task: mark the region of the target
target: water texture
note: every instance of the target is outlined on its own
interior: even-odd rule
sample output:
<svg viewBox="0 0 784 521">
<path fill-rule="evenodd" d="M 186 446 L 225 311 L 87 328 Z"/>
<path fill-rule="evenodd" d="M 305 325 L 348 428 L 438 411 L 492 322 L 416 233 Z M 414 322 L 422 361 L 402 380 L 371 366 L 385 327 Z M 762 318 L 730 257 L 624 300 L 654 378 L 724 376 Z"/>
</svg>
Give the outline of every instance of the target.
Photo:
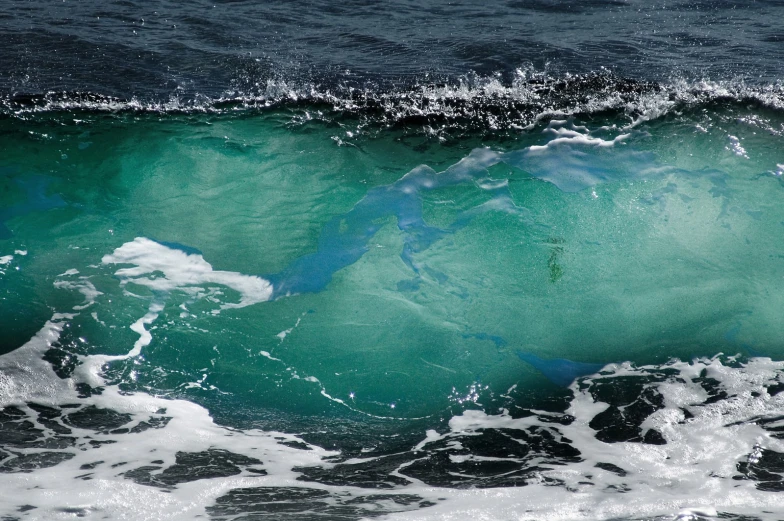
<svg viewBox="0 0 784 521">
<path fill-rule="evenodd" d="M 13 1 L 0 6 L 0 490 L 0 514 L 4 519 L 317 520 L 333 519 L 642 520 L 784 520 L 782 261 L 784 169 L 781 2 L 545 2 L 344 4 L 289 2 L 96 3 Z"/>
</svg>

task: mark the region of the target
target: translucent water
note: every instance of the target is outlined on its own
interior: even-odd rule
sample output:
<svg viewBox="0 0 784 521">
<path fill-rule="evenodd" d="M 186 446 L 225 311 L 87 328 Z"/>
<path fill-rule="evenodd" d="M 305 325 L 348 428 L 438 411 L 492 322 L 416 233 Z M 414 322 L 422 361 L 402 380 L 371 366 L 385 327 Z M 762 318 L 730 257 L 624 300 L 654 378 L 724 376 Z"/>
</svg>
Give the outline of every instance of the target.
<svg viewBox="0 0 784 521">
<path fill-rule="evenodd" d="M 34 112 L 2 120 L 0 268 L 2 315 L 0 478 L 15 500 L 2 502 L 3 513 L 24 519 L 93 518 L 161 519 L 344 516 L 349 519 L 387 515 L 416 519 L 603 519 L 705 518 L 747 515 L 774 520 L 780 511 L 780 369 L 781 244 L 782 115 L 777 109 L 735 102 L 693 104 L 633 118 L 619 111 L 544 117 L 527 129 L 494 140 L 481 133 L 448 140 L 399 130 L 358 134 L 338 117 L 307 119 L 307 110 L 201 114 Z"/>
</svg>

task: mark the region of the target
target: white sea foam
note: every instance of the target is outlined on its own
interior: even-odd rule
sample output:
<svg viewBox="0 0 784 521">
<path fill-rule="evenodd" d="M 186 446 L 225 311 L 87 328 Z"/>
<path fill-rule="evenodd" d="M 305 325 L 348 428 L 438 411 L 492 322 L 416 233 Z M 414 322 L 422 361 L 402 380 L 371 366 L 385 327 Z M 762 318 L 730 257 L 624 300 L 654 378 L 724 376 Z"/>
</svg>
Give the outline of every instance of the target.
<svg viewBox="0 0 784 521">
<path fill-rule="evenodd" d="M 665 398 L 665 408 L 652 415 L 642 426 L 659 429 L 667 440 L 666 445 L 650 445 L 634 442 L 605 443 L 595 437 L 590 421 L 608 406 L 591 396 L 586 385 L 578 383 L 572 385 L 575 396 L 567 413 L 575 417 L 574 422 L 556 428 L 580 451 L 582 461 L 565 466 L 541 464 L 541 477 L 561 480 L 566 487 L 540 486 L 533 477 L 526 487 L 493 489 L 459 490 L 416 486 L 412 491 L 425 497 L 448 497 L 429 509 L 392 515 L 387 519 L 402 520 L 512 519 L 519 520 L 685 519 L 714 518 L 721 512 L 747 515 L 766 520 L 779 520 L 783 502 L 779 493 L 757 490 L 754 481 L 732 479 L 739 474 L 736 465 L 763 447 L 778 452 L 784 451 L 784 442 L 759 426 L 759 418 L 779 418 L 784 405 L 784 395 L 769 396 L 765 386 L 778 383 L 784 369 L 784 363 L 762 358 L 753 359 L 741 367 L 728 366 L 716 358 L 689 363 L 675 361 L 664 367 L 633 367 L 628 364 L 610 366 L 601 376 L 585 379 L 595 381 L 620 377 L 644 377 L 663 370 L 674 371 L 673 376 L 655 385 Z M 480 411 L 467 411 L 449 420 L 450 431 L 442 434 L 432 431 L 412 450 L 421 451 L 439 441 L 477 435 L 487 429 L 521 430 L 547 427 L 537 416 L 552 414 L 538 411 L 536 416 L 513 418 L 507 412 L 493 416 Z M 720 388 L 730 395 L 729 399 L 706 403 L 705 389 L 692 380 L 705 375 L 720 382 Z M 597 464 L 610 464 L 623 471 L 624 476 L 598 468 Z M 693 417 L 684 422 L 684 410 L 689 410 Z"/>
<path fill-rule="evenodd" d="M 97 298 L 104 293 L 97 290 L 93 283 L 85 275 L 75 280 L 65 280 L 59 279 L 54 282 L 54 287 L 62 289 L 76 290 L 83 295 L 85 300 L 82 304 L 74 306 L 73 309 L 79 311 L 87 308 L 94 304 Z M 58 277 L 78 275 L 78 270 L 72 269 L 63 273 Z"/>
<path fill-rule="evenodd" d="M 529 147 L 529 152 L 532 153 L 543 151 L 551 147 L 564 144 L 577 145 L 583 145 L 603 147 L 611 147 L 629 138 L 631 134 L 628 133 L 619 135 L 611 140 L 606 140 L 599 138 L 590 136 L 587 131 L 581 133 L 577 129 L 561 128 L 553 127 L 552 121 L 546 130 L 553 133 L 557 136 L 545 145 L 536 145 Z"/>
<path fill-rule="evenodd" d="M 74 315 L 55 315 L 28 344 L 0 358 L 0 407 L 15 406 L 36 416 L 28 407 L 29 403 L 58 407 L 62 403 L 76 403 L 129 415 L 125 433 L 108 433 L 69 425 L 75 440 L 73 447 L 45 451 L 70 454 L 71 458 L 53 467 L 38 469 L 31 473 L 2 474 L 3 499 L 0 503 L 0 514 L 9 516 L 26 504 L 37 507 L 27 512 L 24 519 L 36 520 L 69 519 L 77 513 L 84 519 L 188 520 L 204 514 L 204 508 L 220 495 L 233 488 L 255 486 L 297 486 L 292 467 L 316 464 L 331 453 L 314 446 L 301 450 L 282 445 L 279 441 L 302 441 L 288 434 L 255 430 L 239 431 L 216 425 L 204 408 L 186 401 L 157 398 L 141 393 L 130 395 L 110 386 L 87 400 L 80 400 L 73 386 L 81 379 L 60 379 L 41 357 L 58 338 L 61 330 Z M 175 464 L 177 452 L 198 452 L 221 450 L 261 460 L 262 464 L 250 465 L 249 469 L 262 468 L 268 472 L 266 476 L 246 470 L 234 476 L 182 483 L 170 490 L 141 485 L 123 476 L 125 472 L 144 465 L 160 468 Z M 142 422 L 166 418 L 161 427 L 133 432 Z M 21 448 L 13 452 L 20 454 L 41 453 L 43 449 Z M 89 357 L 84 357 L 85 366 L 96 368 Z M 105 384 L 97 373 L 91 383 Z"/>
<path fill-rule="evenodd" d="M 732 151 L 732 153 L 740 157 L 748 159 L 749 157 L 745 148 L 743 147 L 739 138 L 730 134 L 728 137 L 730 144 L 725 149 Z"/>
<path fill-rule="evenodd" d="M 73 318 L 74 314 L 55 314 L 38 332 L 34 337 L 23 346 L 11 352 L 0 357 L 0 408 L 25 401 L 36 401 L 37 403 L 54 404 L 60 403 L 61 397 L 72 395 L 72 381 L 57 379 L 50 364 L 41 359 L 44 354 L 59 337 L 63 326 L 69 318 Z"/>
<path fill-rule="evenodd" d="M 633 175 L 643 177 L 655 171 L 650 159 L 635 150 L 614 150 L 609 155 L 606 150 L 626 143 L 634 135 L 630 132 L 620 133 L 610 140 L 592 135 L 591 131 L 568 120 L 553 120 L 543 132 L 554 137 L 542 145 L 534 145 L 519 151 L 514 151 L 503 154 L 503 161 L 524 171 L 528 172 L 533 176 L 551 183 L 564 192 L 577 192 L 604 183 Z"/>
<path fill-rule="evenodd" d="M 430 121 L 420 129 L 440 139 L 462 119 L 490 130 L 517 130 L 529 128 L 538 122 L 584 114 L 614 111 L 628 118 L 630 128 L 680 109 L 720 100 L 753 101 L 775 109 L 784 108 L 784 89 L 780 83 L 750 85 L 740 80 L 694 80 L 678 77 L 659 84 L 629 82 L 606 73 L 555 76 L 528 66 L 517 70 L 510 82 L 504 82 L 494 75 L 487 76 L 469 75 L 449 83 L 435 84 L 425 77 L 420 84 L 389 91 L 352 88 L 325 88 L 321 85 L 284 78 L 268 79 L 244 90 L 229 90 L 214 99 L 200 96 L 188 100 L 173 96 L 166 100 L 118 99 L 96 96 L 50 92 L 32 104 L 0 99 L 0 108 L 22 116 L 27 113 L 78 110 L 94 112 L 212 113 L 272 107 L 304 100 L 330 105 L 336 113 L 364 115 L 356 129 L 342 131 L 341 135 L 352 137 L 368 132 L 369 122 L 375 121 L 381 125 L 430 116 L 445 120 L 443 125 Z M 294 110 L 293 121 L 304 123 L 317 119 L 329 119 L 335 116 L 330 110 Z M 335 136 L 336 142 L 345 143 L 339 137 Z"/>
<path fill-rule="evenodd" d="M 292 333 L 294 329 L 296 329 L 299 325 L 301 321 L 301 317 L 298 317 L 298 318 L 296 322 L 292 327 L 280 332 L 275 337 L 279 338 L 280 342 L 284 341 L 288 335 Z"/>
<path fill-rule="evenodd" d="M 124 244 L 111 253 L 102 258 L 103 265 L 128 264 L 134 267 L 118 269 L 114 274 L 120 278 L 122 287 L 126 287 L 129 283 L 149 288 L 156 293 L 150 304 L 148 312 L 129 327 L 140 336 L 126 357 L 138 356 L 143 348 L 151 343 L 152 337 L 146 326 L 152 324 L 164 308 L 166 296 L 175 291 L 181 291 L 197 297 L 202 295 L 202 288 L 216 285 L 231 288 L 240 294 L 239 302 L 221 302 L 219 310 L 213 310 L 211 314 L 218 314 L 221 309 L 236 309 L 266 301 L 271 298 L 273 289 L 269 282 L 259 277 L 241 274 L 236 272 L 214 270 L 211 265 L 204 260 L 202 254 L 190 253 L 164 245 L 140 236 L 133 241 Z M 116 357 L 108 357 L 105 361 L 119 359 Z"/>
<path fill-rule="evenodd" d="M 77 371 L 71 378 L 61 379 L 41 357 L 58 339 L 62 330 L 75 315 L 58 314 L 53 316 L 32 340 L 12 353 L 0 356 L 0 407 L 17 407 L 49 438 L 67 443 L 66 447 L 11 449 L 14 456 L 63 454 L 67 456 L 56 465 L 31 471 L 0 474 L 4 499 L 0 503 L 0 515 L 13 517 L 22 511 L 27 520 L 96 519 L 184 521 L 202 517 L 218 498 L 235 489 L 296 491 L 324 491 L 330 503 L 350 500 L 351 508 L 365 508 L 371 513 L 382 505 L 390 511 L 407 508 L 393 501 L 398 491 L 374 491 L 371 495 L 364 489 L 298 481 L 295 468 L 316 465 L 327 468 L 333 465 L 324 458 L 337 456 L 337 452 L 324 450 L 288 433 L 251 429 L 240 431 L 215 424 L 206 409 L 192 402 L 155 397 L 144 393 L 128 394 L 104 382 L 91 356 L 82 357 L 83 366 L 95 370 L 89 383 L 102 385 L 100 393 L 87 397 L 77 395 L 75 384 L 83 381 L 84 372 Z M 72 421 L 63 423 L 71 432 L 60 438 L 44 424 L 39 423 L 30 404 L 57 408 L 66 403 L 69 408 L 61 409 L 63 415 L 86 410 L 109 411 L 115 415 L 124 415 L 122 429 L 88 428 Z M 215 465 L 215 459 L 225 458 L 229 465 L 237 464 L 233 475 L 171 482 L 167 485 L 163 470 L 178 464 L 183 454 L 206 458 L 201 465 Z M 318 501 L 313 506 L 322 507 L 326 504 Z"/>
<path fill-rule="evenodd" d="M 170 292 L 194 286 L 219 285 L 228 287 L 240 293 L 240 301 L 236 303 L 222 303 L 220 309 L 238 308 L 269 300 L 272 294 L 272 285 L 261 277 L 245 275 L 234 272 L 215 270 L 203 258 L 201 254 L 190 254 L 178 249 L 171 248 L 146 238 L 138 237 L 133 241 L 126 243 L 102 258 L 102 264 L 129 264 L 136 267 L 118 269 L 115 275 L 120 278 L 123 285 L 131 283 L 147 287 L 155 291 Z M 159 272 L 164 277 L 156 276 Z"/>
</svg>

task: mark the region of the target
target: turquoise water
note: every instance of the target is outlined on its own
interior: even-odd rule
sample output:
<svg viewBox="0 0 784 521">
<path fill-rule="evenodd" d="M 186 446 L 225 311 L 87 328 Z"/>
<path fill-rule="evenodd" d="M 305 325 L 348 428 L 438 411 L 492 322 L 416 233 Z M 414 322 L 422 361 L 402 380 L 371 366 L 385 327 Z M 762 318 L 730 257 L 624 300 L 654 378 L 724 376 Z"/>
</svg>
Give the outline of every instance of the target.
<svg viewBox="0 0 784 521">
<path fill-rule="evenodd" d="M 344 513 L 350 520 L 383 515 L 513 519 L 522 504 L 530 505 L 530 519 L 667 519 L 678 512 L 704 519 L 750 513 L 774 520 L 780 485 L 777 411 L 781 405 L 781 264 L 784 258 L 782 193 L 784 117 L 774 104 L 719 100 L 674 104 L 659 95 L 657 110 L 604 110 L 541 116 L 524 129 L 433 134 L 306 105 L 164 113 L 144 110 L 23 110 L 0 121 L 2 348 L 2 478 L 23 502 L 7 506 L 29 519 L 109 515 L 125 518 L 189 519 L 195 516 L 276 515 L 282 500 L 294 520 Z M 109 488 L 77 487 L 74 497 L 59 482 L 90 480 Z M 152 504 L 170 497 L 155 514 L 131 497 L 149 497 Z"/>
<path fill-rule="evenodd" d="M 28 251 L 4 266 L 5 306 L 6 352 L 33 334 L 52 312 L 79 305 L 85 297 L 69 286 L 86 279 L 102 294 L 70 326 L 74 353 L 125 354 L 139 336 L 128 328 L 157 301 L 162 307 L 140 359 L 111 365 L 110 379 L 130 388 L 210 400 L 220 395 L 242 396 L 242 408 L 324 415 L 360 413 L 405 418 L 442 414 L 473 384 L 499 392 L 515 384 L 536 390 L 548 380 L 517 353 L 600 364 L 629 360 L 644 364 L 731 351 L 780 358 L 780 265 L 783 253 L 774 240 L 784 225 L 779 196 L 781 115 L 732 106 L 706 115 L 694 111 L 620 129 L 620 121 L 555 120 L 542 123 L 515 138 L 485 145 L 478 139 L 444 143 L 434 139 L 407 140 L 405 134 L 353 139 L 339 127 L 317 123 L 293 124 L 282 112 L 232 116 L 47 116 L 5 121 L 3 165 L 4 205 L 18 210 L 3 222 L 9 231 L 3 252 Z M 276 291 L 271 301 L 221 311 L 222 303 L 238 303 L 237 290 L 196 281 L 162 293 L 115 275 L 119 266 L 100 259 L 139 236 L 201 258 L 215 269 L 271 279 Z M 345 404 L 321 396 L 322 390 Z"/>
</svg>

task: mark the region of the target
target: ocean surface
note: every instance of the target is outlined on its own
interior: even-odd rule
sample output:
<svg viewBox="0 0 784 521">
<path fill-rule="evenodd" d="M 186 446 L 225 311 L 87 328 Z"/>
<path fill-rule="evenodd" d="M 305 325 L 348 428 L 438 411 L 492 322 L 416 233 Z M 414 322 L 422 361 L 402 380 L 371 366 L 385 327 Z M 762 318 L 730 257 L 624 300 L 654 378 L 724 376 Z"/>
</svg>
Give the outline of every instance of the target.
<svg viewBox="0 0 784 521">
<path fill-rule="evenodd" d="M 0 3 L 0 520 L 15 520 L 428 521 L 782 521 L 784 512 L 784 2 L 580 0 L 326 2 L 7 0 Z"/>
</svg>

